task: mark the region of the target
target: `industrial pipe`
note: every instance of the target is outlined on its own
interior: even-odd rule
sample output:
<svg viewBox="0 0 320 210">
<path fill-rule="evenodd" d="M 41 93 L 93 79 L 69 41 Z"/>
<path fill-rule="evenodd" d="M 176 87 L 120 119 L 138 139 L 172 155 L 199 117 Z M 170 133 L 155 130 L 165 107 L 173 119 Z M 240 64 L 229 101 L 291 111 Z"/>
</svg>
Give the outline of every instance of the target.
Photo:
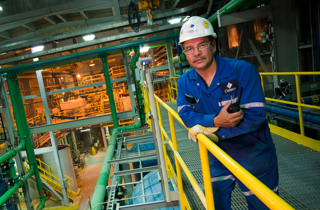
<svg viewBox="0 0 320 210">
<path fill-rule="evenodd" d="M 25 147 L 30 167 L 29 171 L 31 171 L 31 165 L 33 170 L 33 174 L 35 175 L 37 188 L 39 193 L 40 203 L 37 207 L 37 210 L 42 210 L 45 206 L 45 197 L 41 181 L 37 164 L 33 147 L 29 128 L 26 115 L 24 108 L 23 102 L 16 73 L 9 73 L 7 76 L 7 81 L 13 109 L 17 127 L 18 133 L 19 138 L 21 143 L 25 142 Z M 17 184 L 16 187 L 21 185 L 22 184 Z M 9 190 L 13 193 L 15 191 Z"/>
<path fill-rule="evenodd" d="M 310 96 L 301 98 L 301 102 L 305 104 L 311 104 L 315 105 L 320 103 L 320 95 L 312 95 L 314 96 Z"/>
<path fill-rule="evenodd" d="M 183 69 L 180 56 L 181 55 L 180 51 L 180 47 L 178 43 L 178 38 L 175 39 L 176 42 L 177 50 L 179 65 L 180 75 L 184 74 L 183 73 Z"/>
<path fill-rule="evenodd" d="M 20 144 L 16 147 L 12 149 L 11 149 L 5 153 L 5 154 L 0 157 L 0 163 L 4 162 L 4 161 L 9 159 L 15 156 L 17 153 L 25 148 L 25 143 L 24 141 L 20 141 Z"/>
<path fill-rule="evenodd" d="M 0 206 L 1 206 L 14 194 L 17 189 L 22 187 L 24 182 L 34 174 L 34 166 L 30 167 L 29 171 L 24 175 L 22 179 L 16 181 L 14 185 L 10 188 L 1 196 L 0 201 Z M 40 209 L 42 209 L 45 207 L 43 206 L 44 207 Z M 39 209 L 38 207 L 37 210 Z"/>
<path fill-rule="evenodd" d="M 145 121 L 144 107 L 142 99 L 142 92 L 139 85 L 137 80 L 136 78 L 135 69 L 137 68 L 136 63 L 138 60 L 140 56 L 140 52 L 139 47 L 135 46 L 134 49 L 135 54 L 131 61 L 130 66 L 132 73 L 135 86 L 136 90 L 135 92 L 136 94 L 137 101 L 140 121 L 142 124 L 143 125 Z"/>
<path fill-rule="evenodd" d="M 94 192 L 92 197 L 92 201 L 91 202 L 93 207 L 95 207 L 95 210 L 99 210 L 103 209 L 101 204 L 104 200 L 106 192 L 106 185 L 107 187 L 109 177 L 111 164 L 107 162 L 113 159 L 114 151 L 116 146 L 117 140 L 117 133 L 123 131 L 134 129 L 142 127 L 142 125 L 141 120 L 138 124 L 129 126 L 119 127 L 113 129 L 111 133 L 111 140 L 110 140 L 102 166 L 100 172 Z"/>
<path fill-rule="evenodd" d="M 283 106 L 279 105 L 266 105 L 267 112 L 268 111 L 277 114 L 285 116 L 296 119 L 299 119 L 299 115 L 298 110 L 296 110 L 293 108 Z M 310 114 L 303 113 L 303 121 L 307 121 L 312 123 L 320 125 L 320 117 Z"/>
<path fill-rule="evenodd" d="M 232 0 L 220 9 L 214 14 L 210 17 L 208 19 L 213 25 L 217 26 L 218 24 L 218 16 L 220 15 L 227 14 L 231 13 L 244 4 L 249 2 L 246 0 Z M 256 1 L 250 1 L 253 3 Z"/>
<path fill-rule="evenodd" d="M 109 104 L 111 109 L 111 113 L 113 121 L 114 128 L 120 127 L 119 126 L 118 118 L 117 116 L 117 112 L 115 104 L 113 92 L 112 85 L 111 81 L 110 74 L 106 57 L 108 56 L 105 54 L 101 54 L 100 57 L 102 61 L 103 68 L 105 80 L 106 85 L 107 89 L 107 93 L 109 98 Z"/>
</svg>

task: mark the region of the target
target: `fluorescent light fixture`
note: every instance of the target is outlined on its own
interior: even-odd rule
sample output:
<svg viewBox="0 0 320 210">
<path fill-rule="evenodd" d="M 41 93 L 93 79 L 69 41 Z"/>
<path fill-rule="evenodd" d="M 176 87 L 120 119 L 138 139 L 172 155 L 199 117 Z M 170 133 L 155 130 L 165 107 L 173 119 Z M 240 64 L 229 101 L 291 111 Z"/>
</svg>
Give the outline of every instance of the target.
<svg viewBox="0 0 320 210">
<path fill-rule="evenodd" d="M 182 22 L 186 22 L 190 17 L 191 16 L 186 16 L 182 21 Z"/>
<path fill-rule="evenodd" d="M 92 60 L 89 65 L 91 67 L 95 66 L 95 62 L 94 64 Z"/>
<path fill-rule="evenodd" d="M 87 34 L 89 35 L 84 35 L 83 38 L 85 41 L 90 41 L 94 39 L 95 37 L 95 35 L 93 34 Z"/>
<path fill-rule="evenodd" d="M 37 45 L 39 46 L 35 46 L 31 48 L 31 52 L 33 53 L 41 51 L 45 48 L 44 47 L 43 45 Z"/>
<path fill-rule="evenodd" d="M 145 46 L 141 48 L 140 49 L 140 53 L 144 53 L 148 51 L 150 47 L 149 46 Z"/>
<path fill-rule="evenodd" d="M 167 21 L 171 24 L 175 24 L 180 23 L 181 19 L 181 17 L 174 17 L 170 19 Z"/>
</svg>

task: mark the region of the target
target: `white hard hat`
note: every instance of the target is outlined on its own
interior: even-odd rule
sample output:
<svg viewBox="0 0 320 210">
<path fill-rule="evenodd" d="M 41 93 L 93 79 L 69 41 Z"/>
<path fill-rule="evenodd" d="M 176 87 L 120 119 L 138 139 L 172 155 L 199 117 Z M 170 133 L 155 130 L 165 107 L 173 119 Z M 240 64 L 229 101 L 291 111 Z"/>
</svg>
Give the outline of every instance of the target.
<svg viewBox="0 0 320 210">
<path fill-rule="evenodd" d="M 211 23 L 206 19 L 198 16 L 194 16 L 190 18 L 189 19 L 189 20 L 182 25 L 180 32 L 179 45 L 184 42 L 188 40 L 190 40 L 196 38 L 208 36 L 212 36 L 215 38 L 217 37 L 216 33 L 215 33 Z"/>
</svg>

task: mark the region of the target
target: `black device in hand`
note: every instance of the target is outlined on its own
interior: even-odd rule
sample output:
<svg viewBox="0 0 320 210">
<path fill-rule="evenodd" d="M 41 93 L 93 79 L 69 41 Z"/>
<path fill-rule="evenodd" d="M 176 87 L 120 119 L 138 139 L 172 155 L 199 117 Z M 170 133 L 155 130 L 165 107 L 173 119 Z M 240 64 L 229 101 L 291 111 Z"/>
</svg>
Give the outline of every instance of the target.
<svg viewBox="0 0 320 210">
<path fill-rule="evenodd" d="M 234 113 L 240 111 L 240 102 L 242 94 L 243 88 L 243 86 L 240 91 L 240 94 L 236 103 L 230 105 L 227 110 L 228 113 Z"/>
</svg>

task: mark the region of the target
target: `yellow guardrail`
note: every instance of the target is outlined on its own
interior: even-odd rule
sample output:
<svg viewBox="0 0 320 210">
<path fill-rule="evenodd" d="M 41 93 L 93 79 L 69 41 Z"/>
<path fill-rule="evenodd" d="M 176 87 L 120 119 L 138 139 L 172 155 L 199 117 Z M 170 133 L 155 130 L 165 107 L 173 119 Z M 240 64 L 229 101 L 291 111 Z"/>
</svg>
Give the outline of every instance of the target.
<svg viewBox="0 0 320 210">
<path fill-rule="evenodd" d="M 42 174 L 44 174 L 48 177 L 53 180 L 55 179 L 59 181 L 60 180 L 58 176 L 52 173 L 52 171 L 58 173 L 57 169 L 56 169 L 49 165 L 43 162 L 38 158 L 36 158 L 36 159 L 38 163 L 38 167 L 41 172 L 42 170 Z M 72 190 L 71 189 L 71 186 L 74 186 L 74 180 L 70 177 L 64 174 L 63 175 L 67 181 L 68 189 Z M 46 166 L 47 168 L 47 169 L 44 167 L 42 166 Z"/>
<path fill-rule="evenodd" d="M 276 134 L 283 137 L 300 144 L 320 152 L 320 141 L 315 140 L 311 138 L 305 136 L 303 116 L 302 109 L 303 107 L 308 108 L 319 110 L 320 110 L 320 106 L 309 105 L 302 103 L 302 100 L 300 86 L 300 77 L 298 76 L 305 75 L 320 75 L 320 72 L 291 72 L 279 73 L 274 72 L 270 73 L 260 73 L 262 87 L 264 92 L 263 77 L 263 75 L 276 75 L 289 76 L 293 76 L 295 77 L 295 81 L 297 98 L 297 102 L 285 101 L 266 97 L 265 100 L 285 104 L 293 105 L 298 107 L 299 119 L 300 130 L 300 134 L 295 133 L 279 127 L 269 124 L 270 129 L 272 133 Z"/>
<path fill-rule="evenodd" d="M 284 104 L 293 105 L 298 107 L 299 119 L 300 128 L 301 132 L 298 134 L 280 127 L 270 124 L 269 125 L 271 132 L 275 134 L 283 137 L 287 139 L 320 152 L 320 141 L 305 136 L 303 118 L 302 111 L 302 107 L 320 110 L 320 106 L 309 105 L 302 103 L 300 88 L 300 82 L 299 75 L 320 75 L 320 72 L 293 72 L 279 73 L 273 72 L 271 73 L 260 73 L 262 87 L 264 92 L 263 75 L 274 75 L 293 76 L 295 77 L 296 85 L 297 98 L 297 102 L 285 101 L 266 97 L 265 99 L 268 101 L 276 102 Z M 172 86 L 168 85 L 169 91 L 169 96 L 168 100 L 171 101 L 176 102 L 176 98 L 169 98 L 177 96 L 177 88 L 172 88 Z M 170 77 L 169 81 L 174 80 L 170 83 L 177 84 L 178 77 Z M 175 92 L 172 94 L 170 93 Z"/>
<path fill-rule="evenodd" d="M 191 184 L 205 208 L 210 210 L 214 209 L 214 202 L 212 188 L 210 171 L 208 159 L 208 150 L 223 164 L 249 189 L 267 206 L 271 209 L 294 209 L 290 205 L 271 190 L 241 166 L 234 160 L 203 134 L 198 134 L 197 137 L 199 141 L 199 148 L 205 191 L 205 195 L 179 153 L 176 138 L 174 122 L 174 118 L 183 125 L 184 125 L 181 119 L 176 112 L 155 95 L 159 117 L 159 121 L 161 132 L 162 140 L 167 139 L 169 145 L 174 152 L 176 169 L 177 172 L 176 177 L 180 194 L 180 200 L 182 209 L 190 209 L 190 205 L 189 205 L 184 192 L 180 167 L 183 169 Z M 170 124 L 171 140 L 163 127 L 160 111 L 160 104 L 168 111 L 169 122 Z M 172 165 L 167 162 L 168 158 L 166 160 L 166 165 Z M 167 154 L 164 154 L 166 158 Z"/>
<path fill-rule="evenodd" d="M 178 93 L 177 86 L 177 81 L 179 77 L 169 77 L 168 84 L 168 100 L 176 103 L 177 91 Z"/>
</svg>

